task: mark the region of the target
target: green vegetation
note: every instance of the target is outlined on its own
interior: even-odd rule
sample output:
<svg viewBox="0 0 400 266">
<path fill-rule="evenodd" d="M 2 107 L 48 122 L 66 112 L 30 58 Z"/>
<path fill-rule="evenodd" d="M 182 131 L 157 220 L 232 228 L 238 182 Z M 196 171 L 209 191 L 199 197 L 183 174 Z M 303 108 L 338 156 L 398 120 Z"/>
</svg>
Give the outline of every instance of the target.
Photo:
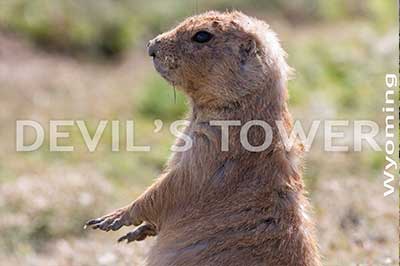
<svg viewBox="0 0 400 266">
<path fill-rule="evenodd" d="M 160 76 L 156 75 L 151 75 L 151 77 L 145 82 L 143 90 L 143 97 L 138 101 L 139 107 L 139 113 L 145 117 L 151 119 L 160 119 L 164 121 L 171 121 L 182 118 L 186 110 L 185 98 L 183 94 L 175 88 L 165 82 Z"/>
<path fill-rule="evenodd" d="M 157 33 L 166 29 L 165 26 L 178 21 L 183 17 L 205 10 L 214 9 L 222 10 L 231 9 L 240 9 L 248 12 L 282 18 L 293 24 L 306 24 L 337 21 L 343 19 L 352 19 L 356 17 L 375 21 L 374 26 L 385 30 L 392 22 L 389 15 L 393 10 L 393 6 L 390 1 L 368 0 L 363 1 L 353 0 L 334 0 L 330 1 L 316 0 L 284 1 L 229 0 L 205 1 L 197 0 L 180 2 L 171 0 L 158 0 L 149 2 L 142 0 L 124 0 L 114 1 L 110 0 L 96 1 L 91 0 L 79 1 L 71 1 L 61 0 L 57 1 L 39 0 L 34 1 L 20 0 L 5 0 L 0 2 L 0 27 L 8 31 L 20 33 L 33 41 L 39 46 L 48 49 L 84 55 L 115 57 L 128 50 L 140 36 Z"/>
<path fill-rule="evenodd" d="M 75 53 L 75 52 L 88 53 L 94 55 L 100 55 L 113 56 L 121 53 L 130 47 L 135 39 L 141 32 L 141 25 L 137 21 L 137 17 L 130 14 L 129 9 L 126 9 L 121 3 L 117 3 L 113 1 L 49 1 L 45 0 L 29 1 L 20 0 L 12 1 L 7 0 L 0 3 L 0 26 L 6 30 L 21 33 L 41 47 L 61 51 Z"/>
</svg>

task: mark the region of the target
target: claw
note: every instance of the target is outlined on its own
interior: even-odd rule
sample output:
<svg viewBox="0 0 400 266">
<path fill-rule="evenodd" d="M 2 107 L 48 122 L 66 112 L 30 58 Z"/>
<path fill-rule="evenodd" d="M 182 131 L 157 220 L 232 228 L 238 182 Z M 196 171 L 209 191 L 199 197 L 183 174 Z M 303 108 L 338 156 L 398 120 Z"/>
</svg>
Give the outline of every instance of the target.
<svg viewBox="0 0 400 266">
<path fill-rule="evenodd" d="M 127 240 L 127 244 L 128 243 L 135 241 L 140 241 L 144 240 L 147 236 L 155 236 L 156 234 L 155 228 L 151 225 L 149 224 L 145 224 L 135 229 L 134 231 L 130 232 L 123 236 L 118 239 L 118 242 L 123 242 L 121 241 Z"/>
<path fill-rule="evenodd" d="M 146 238 L 146 236 L 140 235 L 143 233 L 140 230 L 136 229 L 137 230 L 128 233 L 124 236 L 120 237 L 118 240 L 118 242 L 123 242 L 121 241 L 127 240 L 127 244 L 128 243 L 132 242 L 136 240 L 138 241 L 142 240 Z"/>
<path fill-rule="evenodd" d="M 116 241 L 121 242 L 127 239 L 128 237 L 128 235 L 129 233 L 121 237 Z"/>
<path fill-rule="evenodd" d="M 89 226 L 100 223 L 101 222 L 103 222 L 101 221 L 105 219 L 103 218 L 96 218 L 98 219 L 94 219 L 90 220 L 87 222 L 86 223 L 84 226 L 84 230 L 85 229 Z"/>
<path fill-rule="evenodd" d="M 115 231 L 121 228 L 121 227 L 125 225 L 127 226 L 132 224 L 127 220 L 126 214 L 127 216 L 127 210 L 123 209 L 119 209 L 119 210 L 99 218 L 90 220 L 84 225 L 84 228 L 90 227 L 93 229 L 99 229 L 104 231 L 108 231 L 112 230 Z"/>
<path fill-rule="evenodd" d="M 99 224 L 100 225 L 110 217 L 113 215 L 111 214 L 107 214 L 109 215 L 106 215 L 102 217 L 90 220 L 84 225 L 84 229 L 85 229 L 90 226 L 93 226 L 90 228 L 95 229 L 99 228 Z"/>
<path fill-rule="evenodd" d="M 120 229 L 123 225 L 123 223 L 121 219 L 118 219 L 114 221 L 110 226 L 111 230 L 116 231 Z"/>
<path fill-rule="evenodd" d="M 93 230 L 94 230 L 99 228 L 100 226 L 100 224 L 97 224 L 91 227 Z"/>
</svg>

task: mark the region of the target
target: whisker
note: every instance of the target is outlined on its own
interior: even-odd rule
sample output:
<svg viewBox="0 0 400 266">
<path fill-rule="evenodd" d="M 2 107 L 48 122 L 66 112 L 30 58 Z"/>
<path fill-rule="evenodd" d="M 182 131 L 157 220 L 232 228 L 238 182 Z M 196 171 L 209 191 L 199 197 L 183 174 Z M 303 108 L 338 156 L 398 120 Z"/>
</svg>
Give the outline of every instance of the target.
<svg viewBox="0 0 400 266">
<path fill-rule="evenodd" d="M 176 104 L 176 90 L 175 86 L 173 86 L 174 96 L 174 104 Z"/>
</svg>

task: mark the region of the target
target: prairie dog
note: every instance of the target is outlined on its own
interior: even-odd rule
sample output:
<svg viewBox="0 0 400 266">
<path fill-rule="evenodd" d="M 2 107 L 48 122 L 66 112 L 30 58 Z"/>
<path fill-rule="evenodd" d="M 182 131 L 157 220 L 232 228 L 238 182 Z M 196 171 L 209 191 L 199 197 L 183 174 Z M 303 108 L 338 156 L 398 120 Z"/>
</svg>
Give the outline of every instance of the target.
<svg viewBox="0 0 400 266">
<path fill-rule="evenodd" d="M 304 195 L 301 164 L 302 146 L 297 144 L 288 152 L 279 137 L 275 121 L 282 121 L 288 133 L 292 130 L 292 122 L 287 107 L 287 81 L 290 70 L 285 59 L 285 54 L 276 35 L 265 22 L 247 16 L 237 11 L 222 13 L 212 11 L 188 18 L 172 30 L 158 36 L 149 42 L 148 51 L 153 60 L 156 70 L 170 83 L 180 89 L 187 95 L 191 105 L 190 124 L 184 132 L 193 139 L 193 147 L 187 151 L 173 154 L 160 178 L 131 204 L 108 215 L 89 221 L 87 225 L 104 231 L 117 230 L 124 226 L 139 226 L 133 231 L 119 239 L 129 241 L 143 240 L 148 236 L 157 235 L 156 244 L 152 249 L 146 262 L 148 266 L 320 266 L 320 260 L 314 234 L 314 228 L 308 217 L 309 202 Z M 209 125 L 212 120 L 238 120 L 242 125 L 251 120 L 262 120 L 272 126 L 273 139 L 268 148 L 259 152 L 247 151 L 240 142 L 240 127 L 234 126 L 229 128 L 229 151 L 222 151 L 221 146 L 222 128 Z M 266 135 L 262 127 L 254 126 L 248 131 L 248 138 L 254 147 L 264 142 Z"/>
</svg>

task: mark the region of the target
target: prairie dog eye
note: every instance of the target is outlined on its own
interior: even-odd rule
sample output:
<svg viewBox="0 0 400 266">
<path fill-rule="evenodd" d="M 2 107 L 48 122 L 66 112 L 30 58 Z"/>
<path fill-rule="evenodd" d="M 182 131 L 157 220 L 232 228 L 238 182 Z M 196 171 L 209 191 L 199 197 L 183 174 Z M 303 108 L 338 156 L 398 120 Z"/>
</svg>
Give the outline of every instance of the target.
<svg viewBox="0 0 400 266">
<path fill-rule="evenodd" d="M 192 37 L 192 41 L 199 43 L 205 43 L 209 41 L 213 38 L 213 34 L 210 33 L 206 31 L 199 31 Z"/>
</svg>

